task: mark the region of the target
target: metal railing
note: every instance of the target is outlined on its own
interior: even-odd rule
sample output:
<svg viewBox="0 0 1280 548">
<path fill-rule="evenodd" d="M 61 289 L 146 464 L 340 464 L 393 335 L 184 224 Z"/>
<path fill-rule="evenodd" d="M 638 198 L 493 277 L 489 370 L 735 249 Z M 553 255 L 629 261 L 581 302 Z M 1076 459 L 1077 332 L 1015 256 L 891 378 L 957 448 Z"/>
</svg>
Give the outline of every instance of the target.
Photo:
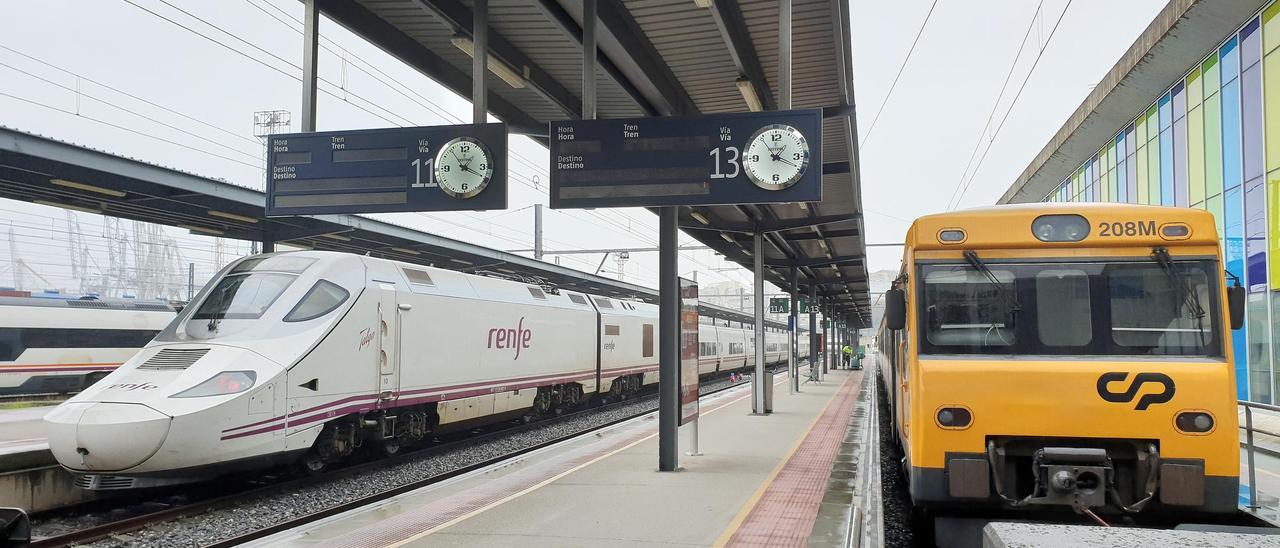
<svg viewBox="0 0 1280 548">
<path fill-rule="evenodd" d="M 1252 511 L 1256 511 L 1260 506 L 1257 501 L 1255 453 L 1256 446 L 1254 440 L 1254 433 L 1256 432 L 1280 438 L 1280 434 L 1266 430 L 1253 428 L 1253 410 L 1257 409 L 1280 413 L 1280 406 L 1237 400 L 1238 407 L 1243 407 L 1245 412 L 1245 423 L 1239 427 L 1244 430 L 1246 435 L 1247 468 L 1249 491 L 1249 503 L 1247 507 Z"/>
</svg>

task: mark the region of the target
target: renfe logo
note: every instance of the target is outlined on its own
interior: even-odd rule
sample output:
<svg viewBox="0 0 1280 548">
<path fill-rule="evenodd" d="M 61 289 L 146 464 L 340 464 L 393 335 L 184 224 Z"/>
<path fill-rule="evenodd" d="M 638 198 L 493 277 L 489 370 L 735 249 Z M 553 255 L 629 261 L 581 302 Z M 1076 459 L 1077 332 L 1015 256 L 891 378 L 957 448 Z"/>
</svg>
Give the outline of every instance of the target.
<svg viewBox="0 0 1280 548">
<path fill-rule="evenodd" d="M 521 317 L 515 329 L 501 328 L 493 328 L 488 331 L 488 348 L 496 348 L 500 349 L 515 348 L 515 354 L 513 360 L 519 359 L 520 355 L 521 349 L 529 348 L 531 342 L 532 336 L 531 330 L 523 328 L 523 323 L 524 317 Z"/>
<path fill-rule="evenodd" d="M 110 385 L 105 389 L 110 390 L 122 390 L 126 391 L 143 390 L 150 390 L 158 388 L 158 386 L 147 382 L 141 383 L 123 383 Z"/>
</svg>

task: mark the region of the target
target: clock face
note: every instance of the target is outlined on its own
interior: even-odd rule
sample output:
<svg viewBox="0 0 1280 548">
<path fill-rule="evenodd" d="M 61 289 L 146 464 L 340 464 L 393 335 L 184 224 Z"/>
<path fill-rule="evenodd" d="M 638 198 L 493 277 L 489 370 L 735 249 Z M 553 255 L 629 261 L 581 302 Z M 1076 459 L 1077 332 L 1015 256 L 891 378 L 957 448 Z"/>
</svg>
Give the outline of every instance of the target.
<svg viewBox="0 0 1280 548">
<path fill-rule="evenodd" d="M 742 162 L 746 174 L 751 181 L 759 187 L 768 190 L 783 190 L 795 184 L 805 172 L 809 162 L 810 150 L 806 139 L 798 130 L 790 126 L 779 124 L 763 127 L 753 135 L 747 143 Z"/>
<path fill-rule="evenodd" d="M 493 173 L 492 159 L 486 146 L 478 141 L 468 137 L 458 137 L 447 142 L 440 149 L 434 161 L 434 175 L 439 187 L 447 194 L 456 198 L 470 198 L 480 193 L 490 181 Z"/>
</svg>

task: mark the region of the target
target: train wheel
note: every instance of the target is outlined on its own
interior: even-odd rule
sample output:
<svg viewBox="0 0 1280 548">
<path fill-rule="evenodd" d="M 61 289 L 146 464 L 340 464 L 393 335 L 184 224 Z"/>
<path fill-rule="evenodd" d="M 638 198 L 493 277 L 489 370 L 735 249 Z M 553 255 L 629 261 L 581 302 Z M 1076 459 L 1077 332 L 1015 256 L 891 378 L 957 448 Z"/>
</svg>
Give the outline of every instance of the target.
<svg viewBox="0 0 1280 548">
<path fill-rule="evenodd" d="M 401 443 L 397 440 L 391 439 L 393 440 L 385 440 L 379 444 L 381 453 L 385 456 L 393 456 L 399 454 L 402 448 Z"/>
<path fill-rule="evenodd" d="M 535 398 L 534 405 L 534 412 L 539 415 L 548 414 L 551 410 L 551 400 L 550 393 L 544 390 L 540 389 Z"/>
<path fill-rule="evenodd" d="M 329 462 L 321 456 L 313 452 L 309 452 L 298 461 L 299 468 L 307 475 L 317 475 L 321 474 L 327 470 L 329 466 Z"/>
</svg>

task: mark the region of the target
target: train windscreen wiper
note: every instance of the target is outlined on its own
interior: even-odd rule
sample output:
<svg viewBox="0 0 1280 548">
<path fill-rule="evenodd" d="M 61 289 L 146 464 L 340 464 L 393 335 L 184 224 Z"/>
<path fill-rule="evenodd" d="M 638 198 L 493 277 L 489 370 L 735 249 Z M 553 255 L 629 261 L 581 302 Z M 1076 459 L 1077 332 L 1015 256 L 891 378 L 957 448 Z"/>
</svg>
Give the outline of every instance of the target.
<svg viewBox="0 0 1280 548">
<path fill-rule="evenodd" d="M 1205 315 L 1205 311 L 1199 303 L 1192 290 L 1187 286 L 1185 277 L 1178 274 L 1167 249 L 1163 247 L 1154 247 L 1151 257 L 1158 263 L 1165 274 L 1171 287 L 1175 293 L 1175 299 L 1180 303 L 1179 314 L 1184 306 L 1191 319 L 1202 320 Z"/>
<path fill-rule="evenodd" d="M 974 251 L 970 250 L 964 252 L 964 256 L 970 265 L 980 272 L 984 274 L 990 283 L 995 287 L 1000 298 L 1008 314 L 1012 317 L 1016 318 L 1016 314 L 1021 310 L 1020 304 L 1014 294 L 1008 290 L 1005 286 L 978 256 Z"/>
</svg>

